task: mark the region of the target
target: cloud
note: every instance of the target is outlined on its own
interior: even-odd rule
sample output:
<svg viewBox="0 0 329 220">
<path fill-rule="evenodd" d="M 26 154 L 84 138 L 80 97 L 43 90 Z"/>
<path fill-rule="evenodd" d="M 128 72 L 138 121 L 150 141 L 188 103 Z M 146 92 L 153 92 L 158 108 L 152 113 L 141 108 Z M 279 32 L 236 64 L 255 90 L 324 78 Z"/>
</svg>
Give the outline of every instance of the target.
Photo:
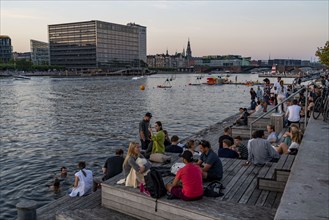
<svg viewBox="0 0 329 220">
<path fill-rule="evenodd" d="M 41 18 L 43 17 L 35 15 L 38 14 L 31 11 L 23 10 L 17 10 L 8 9 L 4 10 L 1 10 L 1 19 L 28 19 L 32 20 L 39 19 L 43 19 Z"/>
</svg>

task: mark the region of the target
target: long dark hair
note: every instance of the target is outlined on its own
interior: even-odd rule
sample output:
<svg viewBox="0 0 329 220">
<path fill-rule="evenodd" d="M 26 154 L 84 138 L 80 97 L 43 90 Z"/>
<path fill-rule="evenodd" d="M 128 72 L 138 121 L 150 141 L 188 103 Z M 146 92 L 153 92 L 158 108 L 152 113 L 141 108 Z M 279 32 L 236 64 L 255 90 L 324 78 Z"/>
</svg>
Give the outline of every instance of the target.
<svg viewBox="0 0 329 220">
<path fill-rule="evenodd" d="M 159 121 L 154 122 L 160 127 L 160 130 L 163 130 L 162 125 L 163 124 Z"/>
<path fill-rule="evenodd" d="M 80 161 L 78 164 L 78 166 L 82 172 L 85 177 L 86 177 L 87 174 L 86 173 L 83 169 L 87 166 L 86 165 L 85 161 Z"/>
</svg>

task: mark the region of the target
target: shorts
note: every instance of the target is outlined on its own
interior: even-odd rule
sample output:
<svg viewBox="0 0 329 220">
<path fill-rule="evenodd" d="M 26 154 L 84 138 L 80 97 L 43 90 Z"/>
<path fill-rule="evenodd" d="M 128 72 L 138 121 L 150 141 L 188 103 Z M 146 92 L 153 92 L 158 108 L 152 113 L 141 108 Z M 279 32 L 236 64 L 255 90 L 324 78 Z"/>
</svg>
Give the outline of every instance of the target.
<svg viewBox="0 0 329 220">
<path fill-rule="evenodd" d="M 181 199 L 185 201 L 193 201 L 201 199 L 203 196 L 202 194 L 201 196 L 194 198 L 190 198 L 185 196 L 182 192 L 182 187 L 180 186 L 176 186 L 172 187 L 170 194 L 171 193 L 174 197 Z"/>
<path fill-rule="evenodd" d="M 208 171 L 206 180 L 211 181 L 217 180 L 219 181 L 223 178 L 221 177 L 216 174 L 210 173 Z"/>
</svg>

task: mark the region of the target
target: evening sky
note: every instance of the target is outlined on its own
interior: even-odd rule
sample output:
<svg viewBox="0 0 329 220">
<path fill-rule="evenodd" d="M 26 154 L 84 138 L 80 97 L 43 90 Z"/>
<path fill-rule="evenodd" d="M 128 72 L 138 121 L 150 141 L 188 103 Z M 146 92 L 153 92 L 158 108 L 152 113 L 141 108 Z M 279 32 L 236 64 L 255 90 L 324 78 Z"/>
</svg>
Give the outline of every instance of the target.
<svg viewBox="0 0 329 220">
<path fill-rule="evenodd" d="M 329 0 L 313 1 L 86 1 L 30 1 L 0 0 L 1 14 L 0 33 L 11 37 L 14 52 L 26 52 L 30 50 L 30 39 L 48 42 L 47 25 L 83 21 L 98 20 L 121 24 L 133 22 L 147 27 L 147 54 L 165 53 L 167 49 L 171 55 L 186 49 L 188 37 L 190 39 L 193 56 L 236 54 L 244 56 L 250 56 L 254 59 L 287 58 L 314 60 L 316 47 L 322 47 L 329 38 Z"/>
</svg>

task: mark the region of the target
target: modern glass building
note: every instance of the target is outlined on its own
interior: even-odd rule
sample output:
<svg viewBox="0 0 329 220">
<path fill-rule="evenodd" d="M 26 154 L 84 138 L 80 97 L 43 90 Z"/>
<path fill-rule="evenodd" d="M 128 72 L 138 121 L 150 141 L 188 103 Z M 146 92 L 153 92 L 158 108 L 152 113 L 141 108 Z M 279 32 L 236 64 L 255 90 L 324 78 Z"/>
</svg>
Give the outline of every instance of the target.
<svg viewBox="0 0 329 220">
<path fill-rule="evenodd" d="M 0 36 L 0 62 L 7 63 L 12 59 L 12 51 L 11 38 L 9 36 L 1 35 Z"/>
<path fill-rule="evenodd" d="M 49 41 L 49 46 L 50 64 L 62 66 L 72 69 L 113 69 L 129 67 L 136 67 L 140 65 L 140 61 L 142 60 L 146 63 L 146 27 L 130 23 L 126 25 L 117 24 L 100 21 L 85 21 L 87 22 L 66 23 L 64 24 L 48 25 Z"/>
<path fill-rule="evenodd" d="M 30 41 L 31 57 L 33 64 L 38 65 L 48 65 L 49 63 L 49 44 L 47 43 L 31 39 Z"/>
</svg>

